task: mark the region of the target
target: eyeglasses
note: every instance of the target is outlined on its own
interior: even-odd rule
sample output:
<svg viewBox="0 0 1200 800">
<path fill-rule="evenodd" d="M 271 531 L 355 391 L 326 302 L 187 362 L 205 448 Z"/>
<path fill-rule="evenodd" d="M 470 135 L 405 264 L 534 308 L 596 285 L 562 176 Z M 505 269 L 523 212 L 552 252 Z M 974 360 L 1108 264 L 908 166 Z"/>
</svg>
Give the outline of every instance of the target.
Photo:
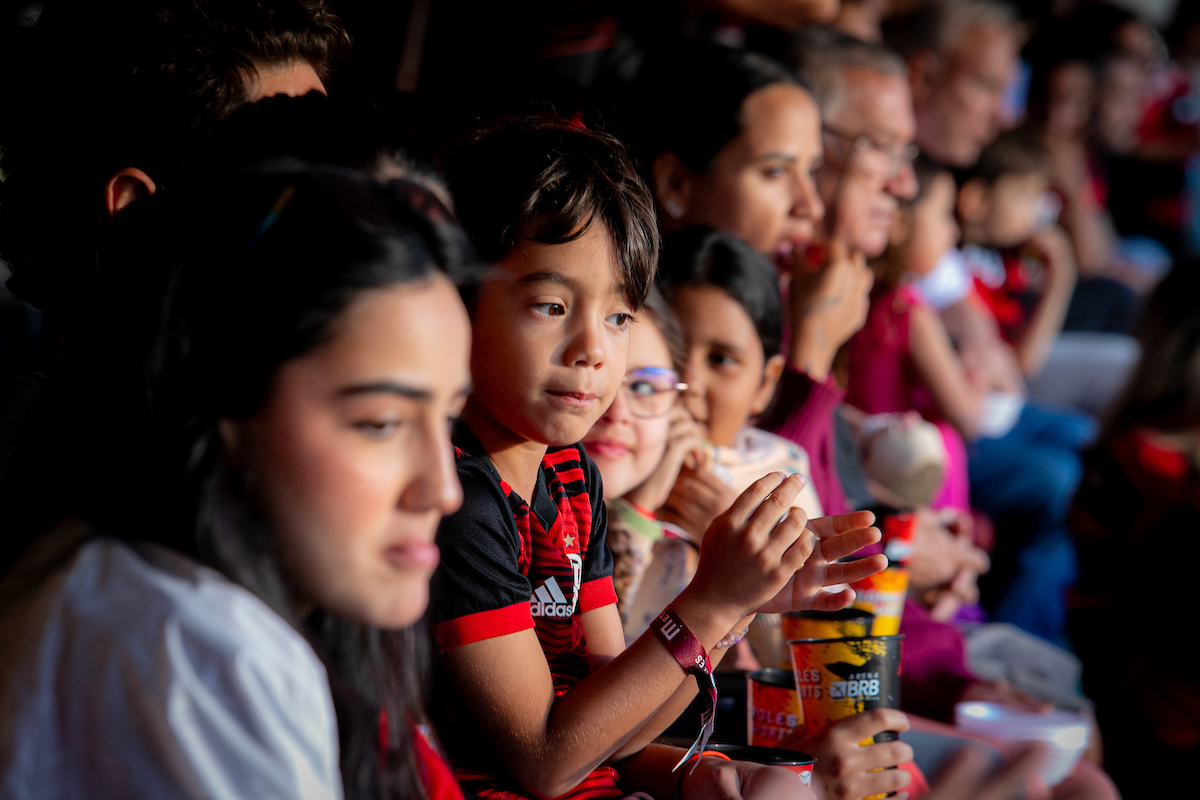
<svg viewBox="0 0 1200 800">
<path fill-rule="evenodd" d="M 852 134 L 823 123 L 822 132 L 848 143 L 852 146 L 852 152 L 859 156 L 862 165 L 889 178 L 893 178 L 911 164 L 917 157 L 920 151 L 916 145 L 896 142 L 887 145 L 866 134 Z"/>
<path fill-rule="evenodd" d="M 674 369 L 655 367 L 647 367 L 631 371 L 623 380 L 622 390 L 627 400 L 631 415 L 640 418 L 653 418 L 668 413 L 675 405 L 681 393 L 688 388 L 688 384 L 681 382 L 678 374 Z"/>
</svg>

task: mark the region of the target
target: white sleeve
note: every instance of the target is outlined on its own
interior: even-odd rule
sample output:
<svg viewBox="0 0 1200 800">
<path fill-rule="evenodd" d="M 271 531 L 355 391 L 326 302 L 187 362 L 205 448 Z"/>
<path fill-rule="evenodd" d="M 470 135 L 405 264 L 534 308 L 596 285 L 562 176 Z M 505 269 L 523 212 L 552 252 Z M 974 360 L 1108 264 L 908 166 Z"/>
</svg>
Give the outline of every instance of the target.
<svg viewBox="0 0 1200 800">
<path fill-rule="evenodd" d="M 187 578 L 156 569 L 126 546 L 83 549 L 45 626 L 26 720 L 35 731 L 7 777 L 5 787 L 26 786 L 32 797 L 216 798 L 305 798 L 341 800 L 336 720 L 324 668 L 304 639 L 257 598 L 210 571 L 198 568 Z"/>
<path fill-rule="evenodd" d="M 971 287 L 971 280 L 961 253 L 957 248 L 951 248 L 943 254 L 933 269 L 919 280 L 917 284 L 925 298 L 936 310 L 941 310 L 963 299 L 969 294 Z"/>
</svg>

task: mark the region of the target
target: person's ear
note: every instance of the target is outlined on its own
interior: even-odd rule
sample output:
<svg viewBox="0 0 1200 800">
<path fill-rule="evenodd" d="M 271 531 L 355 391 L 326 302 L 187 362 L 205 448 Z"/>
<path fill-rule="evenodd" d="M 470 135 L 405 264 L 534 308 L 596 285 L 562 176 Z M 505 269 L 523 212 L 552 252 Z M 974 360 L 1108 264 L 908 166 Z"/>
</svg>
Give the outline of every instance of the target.
<svg viewBox="0 0 1200 800">
<path fill-rule="evenodd" d="M 781 354 L 776 354 L 767 359 L 764 369 L 763 379 L 759 388 L 756 392 L 751 410 L 754 415 L 762 414 L 771 402 L 782 374 L 785 363 L 785 357 Z"/>
<path fill-rule="evenodd" d="M 656 158 L 651 167 L 651 176 L 655 196 L 658 200 L 659 206 L 669 221 L 678 222 L 688 216 L 691 206 L 690 202 L 693 189 L 694 176 L 674 153 L 666 153 Z"/>
<path fill-rule="evenodd" d="M 956 204 L 956 211 L 964 230 L 981 224 L 985 222 L 990 212 L 991 200 L 991 191 L 984 181 L 976 178 L 968 181 L 959 189 Z"/>
<path fill-rule="evenodd" d="M 117 172 L 110 178 L 105 187 L 105 203 L 109 220 L 112 221 L 120 211 L 138 199 L 154 194 L 157 188 L 155 183 L 148 174 L 138 168 L 128 167 Z"/>
<path fill-rule="evenodd" d="M 941 72 L 941 60 L 937 53 L 930 49 L 926 49 L 913 54 L 908 60 L 907 64 L 909 81 L 914 103 L 922 102 L 932 94 L 934 86 Z"/>
</svg>

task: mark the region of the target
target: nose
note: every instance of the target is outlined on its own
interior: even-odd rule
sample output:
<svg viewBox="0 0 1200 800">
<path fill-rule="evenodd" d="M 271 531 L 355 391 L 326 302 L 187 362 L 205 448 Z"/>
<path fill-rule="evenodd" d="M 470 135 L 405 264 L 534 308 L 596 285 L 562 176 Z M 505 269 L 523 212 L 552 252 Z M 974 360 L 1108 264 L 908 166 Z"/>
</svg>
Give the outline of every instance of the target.
<svg viewBox="0 0 1200 800">
<path fill-rule="evenodd" d="M 792 216 L 800 219 L 809 220 L 818 225 L 823 220 L 825 213 L 825 207 L 819 195 L 813 178 L 806 173 L 801 173 L 796 180 L 793 192 L 794 201 L 791 211 Z"/>
<path fill-rule="evenodd" d="M 563 361 L 566 366 L 572 366 L 595 367 L 601 365 L 605 359 L 603 324 L 603 320 L 581 319 L 575 327 L 566 345 L 563 355 Z"/>
<path fill-rule="evenodd" d="M 901 200 L 911 200 L 917 195 L 918 185 L 913 166 L 911 162 L 905 162 L 901 168 L 891 177 L 885 185 L 886 191 Z"/>
<path fill-rule="evenodd" d="M 436 511 L 443 515 L 451 514 L 461 506 L 463 497 L 462 488 L 457 473 L 454 449 L 447 438 L 444 421 L 436 418 L 428 424 L 422 438 L 424 443 L 410 482 L 402 492 L 400 505 L 406 510 L 417 512 Z"/>
</svg>

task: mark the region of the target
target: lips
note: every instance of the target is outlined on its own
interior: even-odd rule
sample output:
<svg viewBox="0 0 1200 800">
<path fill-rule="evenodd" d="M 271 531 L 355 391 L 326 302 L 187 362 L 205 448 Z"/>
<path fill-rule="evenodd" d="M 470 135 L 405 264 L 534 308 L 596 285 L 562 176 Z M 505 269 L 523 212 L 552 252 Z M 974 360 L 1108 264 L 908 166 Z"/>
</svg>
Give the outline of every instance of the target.
<svg viewBox="0 0 1200 800">
<path fill-rule="evenodd" d="M 563 405 L 573 408 L 586 408 L 595 403 L 597 399 L 597 395 L 580 392 L 547 390 L 547 394 Z"/>
<path fill-rule="evenodd" d="M 610 459 L 616 459 L 624 457 L 630 452 L 630 447 L 624 443 L 612 440 L 584 441 L 585 448 L 591 456 Z"/>
<path fill-rule="evenodd" d="M 440 551 L 435 543 L 414 538 L 401 542 L 386 549 L 383 554 L 385 560 L 398 569 L 407 570 L 433 570 L 440 561 Z"/>
</svg>

